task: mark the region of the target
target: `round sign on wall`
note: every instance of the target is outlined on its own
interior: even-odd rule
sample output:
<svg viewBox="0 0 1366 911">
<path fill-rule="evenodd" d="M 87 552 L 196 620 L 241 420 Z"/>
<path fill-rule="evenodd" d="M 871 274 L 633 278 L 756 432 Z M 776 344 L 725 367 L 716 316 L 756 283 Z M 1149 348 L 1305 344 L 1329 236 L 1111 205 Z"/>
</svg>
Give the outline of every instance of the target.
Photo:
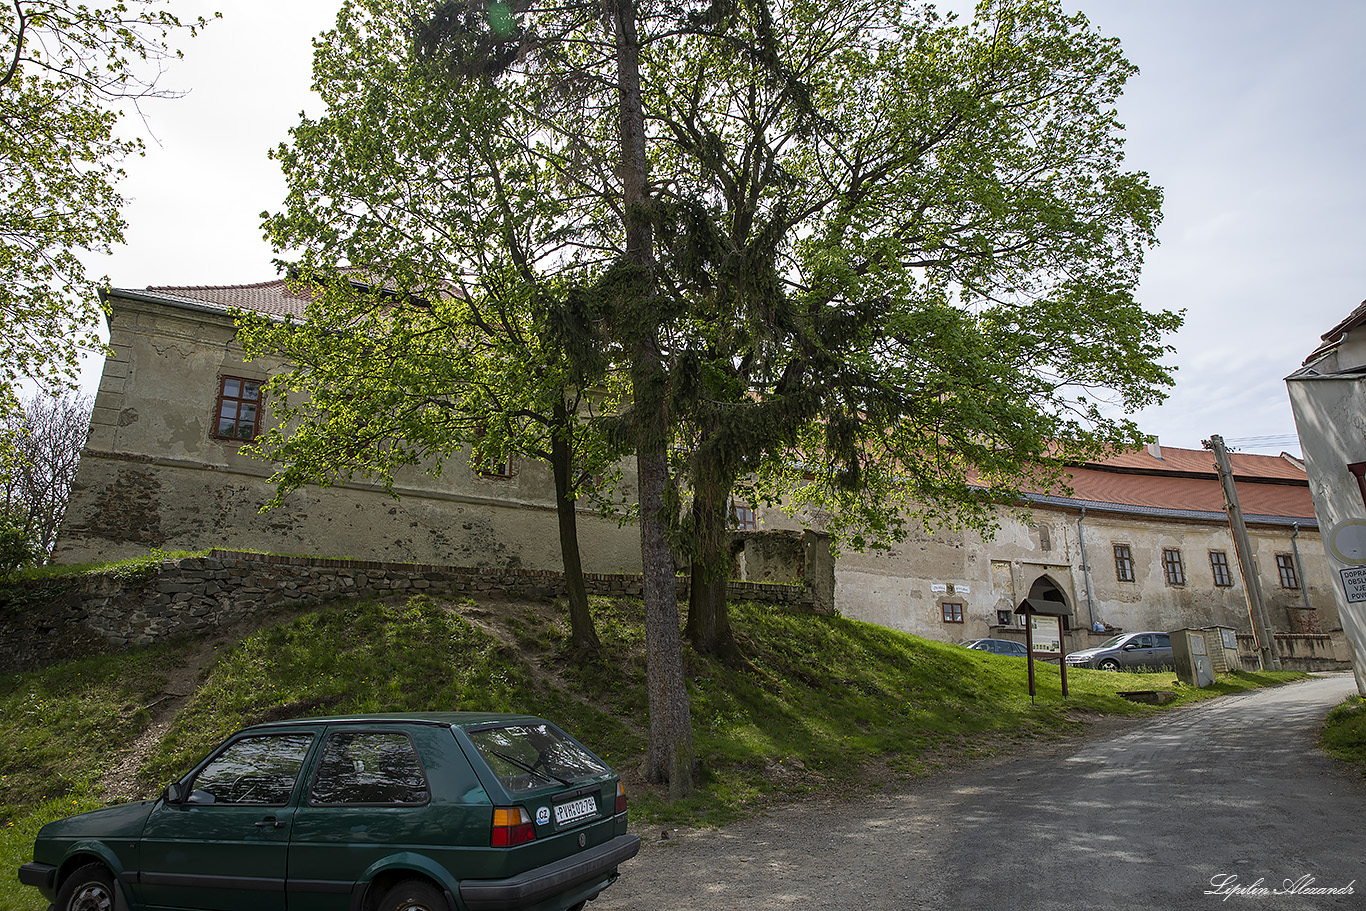
<svg viewBox="0 0 1366 911">
<path fill-rule="evenodd" d="M 1329 552 L 1340 562 L 1352 565 L 1366 565 L 1366 520 L 1358 519 L 1349 519 L 1341 522 L 1334 526 L 1329 534 L 1327 543 Z"/>
</svg>

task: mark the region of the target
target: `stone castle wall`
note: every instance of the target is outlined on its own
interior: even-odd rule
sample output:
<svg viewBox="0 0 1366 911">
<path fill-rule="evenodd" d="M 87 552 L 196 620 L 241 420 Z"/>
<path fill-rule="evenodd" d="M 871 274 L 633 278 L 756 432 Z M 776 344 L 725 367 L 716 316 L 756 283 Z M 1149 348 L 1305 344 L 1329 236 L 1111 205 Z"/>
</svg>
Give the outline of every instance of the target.
<svg viewBox="0 0 1366 911">
<path fill-rule="evenodd" d="M 270 555 L 214 550 L 207 556 L 167 560 L 148 573 L 132 575 L 90 575 L 23 582 L 0 590 L 0 672 L 29 669 L 92 654 L 198 634 L 282 609 L 343 597 L 379 597 L 417 593 L 481 597 L 553 598 L 565 595 L 564 573 L 552 571 L 461 567 Z M 731 582 L 729 595 L 736 599 L 816 608 L 817 602 L 805 585 Z M 590 595 L 637 597 L 643 592 L 641 575 L 591 573 L 584 576 Z M 680 596 L 687 596 L 688 579 L 680 578 Z"/>
</svg>

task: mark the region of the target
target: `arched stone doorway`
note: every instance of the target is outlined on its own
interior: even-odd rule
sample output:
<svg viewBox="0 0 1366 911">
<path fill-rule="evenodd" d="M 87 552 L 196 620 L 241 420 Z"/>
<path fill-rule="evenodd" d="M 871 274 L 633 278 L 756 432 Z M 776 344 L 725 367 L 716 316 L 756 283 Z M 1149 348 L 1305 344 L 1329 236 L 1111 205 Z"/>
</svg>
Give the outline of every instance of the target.
<svg viewBox="0 0 1366 911">
<path fill-rule="evenodd" d="M 1061 603 L 1070 614 L 1072 610 L 1072 606 L 1066 594 L 1053 578 L 1046 573 L 1038 577 L 1030 587 L 1028 597 L 1032 599 L 1037 599 Z M 1071 628 L 1069 615 L 1062 618 L 1064 631 Z"/>
</svg>

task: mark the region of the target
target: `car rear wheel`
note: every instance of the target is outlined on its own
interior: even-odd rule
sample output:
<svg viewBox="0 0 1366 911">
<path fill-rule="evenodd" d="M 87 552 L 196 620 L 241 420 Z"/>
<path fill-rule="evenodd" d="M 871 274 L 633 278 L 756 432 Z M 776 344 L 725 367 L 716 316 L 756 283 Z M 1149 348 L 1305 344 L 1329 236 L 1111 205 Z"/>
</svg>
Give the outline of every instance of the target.
<svg viewBox="0 0 1366 911">
<path fill-rule="evenodd" d="M 74 871 L 63 883 L 58 893 L 55 906 L 58 911 L 113 911 L 115 904 L 115 888 L 112 874 L 101 864 L 87 864 Z"/>
<path fill-rule="evenodd" d="M 377 911 L 450 911 L 449 906 L 443 894 L 429 883 L 419 880 L 405 880 L 390 889 L 380 901 Z"/>
<path fill-rule="evenodd" d="M 1108 658 L 1098 662 L 1098 668 L 1102 670 L 1116 671 L 1120 670 L 1120 665 L 1114 658 Z"/>
</svg>

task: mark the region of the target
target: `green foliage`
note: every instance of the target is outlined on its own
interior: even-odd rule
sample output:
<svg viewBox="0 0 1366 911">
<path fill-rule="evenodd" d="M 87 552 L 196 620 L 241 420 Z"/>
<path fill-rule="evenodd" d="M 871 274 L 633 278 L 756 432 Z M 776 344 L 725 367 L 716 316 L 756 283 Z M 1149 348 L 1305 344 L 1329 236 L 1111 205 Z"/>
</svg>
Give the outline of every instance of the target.
<svg viewBox="0 0 1366 911">
<path fill-rule="evenodd" d="M 1171 382 L 1162 337 L 1180 325 L 1179 314 L 1146 311 L 1133 299 L 1144 252 L 1154 242 L 1162 195 L 1141 172 L 1126 172 L 1114 103 L 1133 70 L 1114 41 L 1049 0 L 983 4 L 969 25 L 904 2 L 724 5 L 707 16 L 646 20 L 642 59 L 642 105 L 652 123 L 650 220 L 660 256 L 648 277 L 626 259 L 613 48 L 579 9 L 518 4 L 512 22 L 484 20 L 474 5 L 443 3 L 436 12 L 410 0 L 352 0 L 319 45 L 314 71 L 328 113 L 302 122 L 277 152 L 291 189 L 286 209 L 265 222 L 280 250 L 298 250 L 307 271 L 348 263 L 372 271 L 368 284 L 395 292 L 358 307 L 324 292 L 307 327 L 257 336 L 261 345 L 309 362 L 307 392 L 331 396 L 303 414 L 327 431 L 297 431 L 293 451 L 312 478 L 447 456 L 483 428 L 489 451 L 528 445 L 526 418 L 588 380 L 625 372 L 641 341 L 659 337 L 666 369 L 633 395 L 649 418 L 664 410 L 695 490 L 734 483 L 767 459 L 761 492 L 830 512 L 832 530 L 878 542 L 896 536 L 903 518 L 988 525 L 991 503 L 1056 474 L 1059 459 L 1139 440 L 1133 424 L 1105 416 L 1103 403 L 1130 412 L 1158 400 Z M 390 308 L 411 293 L 430 306 Z M 338 325 L 366 336 L 339 339 Z"/>
<path fill-rule="evenodd" d="M 9 871 L 32 859 L 32 843 L 39 827 L 50 820 L 103 805 L 105 797 L 98 780 L 113 769 L 145 729 L 149 717 L 147 709 L 164 687 L 168 668 L 178 661 L 175 648 L 153 648 L 77 661 L 39 671 L 0 675 L 0 864 Z M 0 909 L 39 909 L 41 899 L 35 890 L 21 886 L 13 875 L 0 878 Z"/>
<path fill-rule="evenodd" d="M 80 256 L 85 251 L 105 253 L 123 240 L 122 198 L 114 187 L 124 174 L 118 165 L 127 156 L 141 154 L 142 143 L 114 135 L 124 106 L 159 93 L 154 84 L 161 60 L 179 54 L 167 45 L 172 33 L 187 28 L 192 35 L 206 23 L 203 18 L 181 21 L 162 0 L 126 0 L 105 6 L 72 5 L 52 0 L 16 0 L 0 9 L 0 141 L 0 164 L 6 176 L 0 195 L 0 272 L 6 279 L 0 290 L 0 337 L 7 339 L 0 351 L 0 417 L 17 412 L 16 384 L 33 379 L 47 386 L 75 386 L 80 350 L 103 351 L 97 332 L 102 312 L 95 293 L 98 282 L 87 275 Z"/>
<path fill-rule="evenodd" d="M 8 578 L 18 570 L 35 564 L 40 560 L 42 555 L 37 543 L 33 540 L 22 518 L 9 509 L 0 509 L 0 578 Z"/>
<path fill-rule="evenodd" d="M 663 205 L 658 234 L 697 306 L 685 340 L 695 339 L 704 407 L 698 431 L 703 439 L 770 407 L 748 456 L 767 458 L 757 494 L 817 510 L 857 547 L 896 538 L 905 519 L 988 527 L 994 504 L 1056 476 L 1060 460 L 1140 440 L 1133 423 L 1106 417 L 1102 404 L 1130 412 L 1160 399 L 1170 380 L 1162 337 L 1180 326 L 1179 314 L 1146 312 L 1133 298 L 1144 250 L 1154 242 L 1161 196 L 1142 173 L 1126 173 L 1114 103 L 1132 68 L 1111 40 L 1051 2 L 985 3 L 968 26 L 904 4 L 820 3 L 733 13 L 721 44 L 708 31 L 651 45 L 667 78 L 650 81 L 647 101 L 669 132 L 660 145 Z M 815 419 L 805 419 L 799 403 L 815 399 Z M 806 398 L 779 395 L 786 380 Z"/>
<path fill-rule="evenodd" d="M 1350 763 L 1359 768 L 1366 776 L 1366 701 L 1359 696 L 1352 696 L 1328 712 L 1319 743 L 1330 756 Z"/>
</svg>

